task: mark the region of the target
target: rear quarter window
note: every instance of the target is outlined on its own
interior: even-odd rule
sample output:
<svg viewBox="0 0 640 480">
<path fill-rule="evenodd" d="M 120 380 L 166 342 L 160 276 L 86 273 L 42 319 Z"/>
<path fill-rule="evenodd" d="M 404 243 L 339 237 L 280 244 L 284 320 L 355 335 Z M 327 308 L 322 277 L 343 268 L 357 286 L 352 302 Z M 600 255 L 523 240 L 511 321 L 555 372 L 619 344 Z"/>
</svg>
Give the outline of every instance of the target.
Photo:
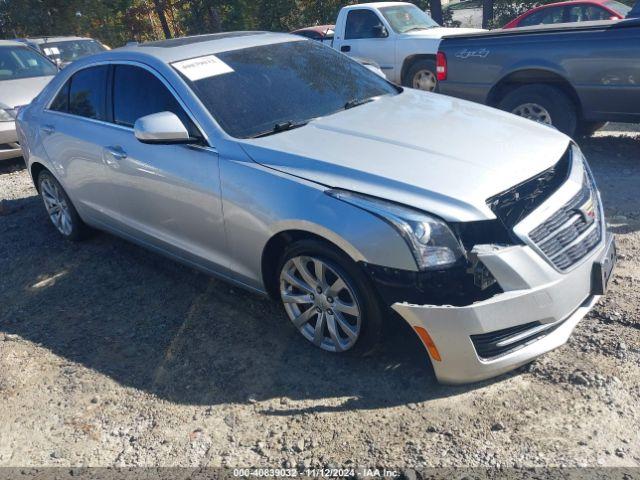
<svg viewBox="0 0 640 480">
<path fill-rule="evenodd" d="M 106 120 L 106 86 L 109 66 L 104 65 L 92 67 L 80 71 L 73 75 L 70 81 L 69 94 L 69 104 L 68 109 L 69 113 L 83 117 L 100 120 Z"/>
</svg>

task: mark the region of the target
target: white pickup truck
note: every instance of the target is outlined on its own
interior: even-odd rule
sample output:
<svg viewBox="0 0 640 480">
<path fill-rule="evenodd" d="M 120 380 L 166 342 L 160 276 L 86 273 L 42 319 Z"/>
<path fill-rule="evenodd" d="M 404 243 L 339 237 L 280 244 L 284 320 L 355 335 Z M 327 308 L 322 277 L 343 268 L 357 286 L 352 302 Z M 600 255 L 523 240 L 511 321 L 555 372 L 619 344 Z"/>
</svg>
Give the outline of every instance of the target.
<svg viewBox="0 0 640 480">
<path fill-rule="evenodd" d="M 338 16 L 333 37 L 328 35 L 321 41 L 350 56 L 369 59 L 378 63 L 389 80 L 406 86 L 424 90 L 433 91 L 437 87 L 436 55 L 441 38 L 446 35 L 464 34 L 479 31 L 478 29 L 448 28 L 441 27 L 427 14 L 411 3 L 399 2 L 377 2 L 347 6 L 341 9 Z"/>
</svg>

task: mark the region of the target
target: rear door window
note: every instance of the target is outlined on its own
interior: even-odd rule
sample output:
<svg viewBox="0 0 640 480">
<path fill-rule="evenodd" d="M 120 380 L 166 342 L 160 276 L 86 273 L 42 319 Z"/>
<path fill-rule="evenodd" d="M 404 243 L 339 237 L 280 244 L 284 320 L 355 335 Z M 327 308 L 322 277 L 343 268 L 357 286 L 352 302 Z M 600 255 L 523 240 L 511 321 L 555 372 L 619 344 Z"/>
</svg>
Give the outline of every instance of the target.
<svg viewBox="0 0 640 480">
<path fill-rule="evenodd" d="M 68 110 L 70 114 L 98 120 L 106 120 L 106 87 L 109 67 L 106 65 L 101 65 L 82 70 L 73 75 L 70 81 Z"/>
<path fill-rule="evenodd" d="M 564 23 L 563 15 L 564 7 L 550 7 L 538 11 L 523 19 L 518 26 L 530 26 L 544 24 L 549 24 Z"/>
<path fill-rule="evenodd" d="M 611 14 L 603 8 L 597 6 L 584 4 L 582 5 L 577 5 L 568 7 L 568 15 L 567 22 L 577 22 L 601 20 L 605 20 L 610 18 Z"/>
</svg>

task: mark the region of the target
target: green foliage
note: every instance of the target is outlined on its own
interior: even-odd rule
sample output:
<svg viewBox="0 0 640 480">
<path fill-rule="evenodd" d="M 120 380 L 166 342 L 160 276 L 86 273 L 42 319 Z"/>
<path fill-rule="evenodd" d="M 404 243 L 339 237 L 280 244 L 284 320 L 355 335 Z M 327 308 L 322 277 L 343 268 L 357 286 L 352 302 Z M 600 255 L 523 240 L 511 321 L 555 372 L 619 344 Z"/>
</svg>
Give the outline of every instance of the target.
<svg viewBox="0 0 640 480">
<path fill-rule="evenodd" d="M 166 30 L 173 36 L 189 35 L 231 30 L 258 30 L 287 31 L 305 26 L 334 23 L 338 11 L 345 5 L 365 0 L 0 0 L 0 38 L 26 37 L 62 35 L 78 35 L 94 37 L 113 47 L 122 45 L 129 41 L 141 41 L 164 38 Z M 499 27 L 532 7 L 557 0 L 495 0 L 492 27 Z M 430 9 L 431 3 L 438 0 L 410 0 L 423 10 Z M 445 25 L 452 25 L 451 11 L 445 8 L 443 12 Z M 621 0 L 631 5 L 635 0 Z"/>
</svg>

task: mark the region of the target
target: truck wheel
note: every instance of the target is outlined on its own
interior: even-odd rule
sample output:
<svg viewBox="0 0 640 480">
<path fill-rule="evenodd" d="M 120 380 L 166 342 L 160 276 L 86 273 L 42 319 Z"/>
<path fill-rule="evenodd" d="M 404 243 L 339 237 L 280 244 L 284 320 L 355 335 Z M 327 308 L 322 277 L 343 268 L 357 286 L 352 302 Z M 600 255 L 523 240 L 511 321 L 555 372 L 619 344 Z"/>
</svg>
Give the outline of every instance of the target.
<svg viewBox="0 0 640 480">
<path fill-rule="evenodd" d="M 430 92 L 436 91 L 438 85 L 436 71 L 436 64 L 435 60 L 423 59 L 425 60 L 419 60 L 413 63 L 408 70 L 405 76 L 403 83 L 404 86 Z"/>
<path fill-rule="evenodd" d="M 337 353 L 349 353 L 356 356 L 364 356 L 374 352 L 378 348 L 383 335 L 384 312 L 369 280 L 355 263 L 350 258 L 323 242 L 315 240 L 301 240 L 289 246 L 281 258 L 278 270 L 278 278 L 281 301 L 287 316 L 298 330 L 309 342 L 326 351 Z"/>
<path fill-rule="evenodd" d="M 544 124 L 551 125 L 571 137 L 575 135 L 577 127 L 577 116 L 576 107 L 569 97 L 558 88 L 548 85 L 535 84 L 520 87 L 512 91 L 503 98 L 499 104 L 499 108 L 512 113 Z"/>
</svg>

